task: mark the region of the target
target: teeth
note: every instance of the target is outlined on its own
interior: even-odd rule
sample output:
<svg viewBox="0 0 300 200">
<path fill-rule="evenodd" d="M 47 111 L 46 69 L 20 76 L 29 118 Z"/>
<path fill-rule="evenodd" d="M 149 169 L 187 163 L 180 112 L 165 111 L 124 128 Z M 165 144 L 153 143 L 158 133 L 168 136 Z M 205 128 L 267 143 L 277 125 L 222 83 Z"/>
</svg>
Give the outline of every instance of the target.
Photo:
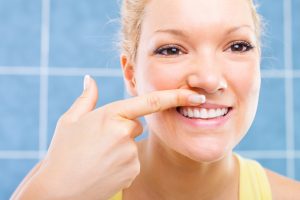
<svg viewBox="0 0 300 200">
<path fill-rule="evenodd" d="M 192 109 L 190 108 L 188 108 L 188 117 L 192 118 L 193 116 L 194 118 L 194 114 Z"/>
<path fill-rule="evenodd" d="M 179 112 L 186 117 L 192 118 L 196 118 L 207 119 L 219 117 L 223 116 L 228 113 L 228 108 L 222 108 L 212 109 L 198 108 L 184 107 L 180 107 Z"/>
<path fill-rule="evenodd" d="M 208 118 L 208 113 L 207 109 L 205 109 L 201 108 L 200 111 L 200 116 L 197 118 L 203 118 L 204 119 Z"/>
</svg>

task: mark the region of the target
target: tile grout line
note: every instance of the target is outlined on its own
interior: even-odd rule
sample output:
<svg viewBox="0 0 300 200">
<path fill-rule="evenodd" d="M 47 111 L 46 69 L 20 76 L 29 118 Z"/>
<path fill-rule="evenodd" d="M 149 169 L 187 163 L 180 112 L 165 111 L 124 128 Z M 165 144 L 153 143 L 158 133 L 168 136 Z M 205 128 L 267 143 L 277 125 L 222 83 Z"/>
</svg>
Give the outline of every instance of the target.
<svg viewBox="0 0 300 200">
<path fill-rule="evenodd" d="M 101 77 L 122 77 L 122 70 L 120 69 L 116 69 L 110 68 L 112 69 L 102 68 L 74 68 L 76 67 L 70 68 L 63 68 L 55 67 L 57 68 L 52 67 L 48 67 L 48 77 L 51 76 L 67 76 L 65 77 L 72 76 L 83 76 L 86 74 L 91 74 L 92 76 Z M 0 65 L 0 75 L 40 75 L 40 67 L 1 67 Z"/>
<path fill-rule="evenodd" d="M 47 149 L 47 134 L 48 112 L 48 74 L 49 52 L 49 24 L 50 18 L 49 20 L 50 14 L 50 0 L 42 0 L 42 8 L 41 37 L 41 41 L 40 70 L 40 106 L 39 129 L 39 159 L 42 159 Z"/>
<path fill-rule="evenodd" d="M 84 68 L 86 69 L 80 68 L 63 69 L 61 68 L 50 68 L 49 71 L 49 75 L 52 76 L 84 76 L 85 74 L 89 74 L 93 76 L 113 77 L 122 77 L 122 71 L 121 69 L 117 69 L 99 68 L 101 69 L 93 68 Z"/>
<path fill-rule="evenodd" d="M 246 157 L 256 159 L 287 159 L 287 151 L 285 150 L 240 150 L 235 152 Z M 15 150 L 17 151 L 11 150 L 0 150 L 0 159 L 39 159 L 40 157 L 40 151 L 28 150 Z M 293 154 L 295 158 L 300 159 L 300 150 L 296 150 L 298 151 L 293 151 Z"/>
<path fill-rule="evenodd" d="M 40 151 L 24 150 L 19 150 L 17 151 L 0 151 L 0 159 L 39 159 L 40 157 Z"/>
<path fill-rule="evenodd" d="M 286 130 L 286 145 L 287 153 L 286 151 L 287 161 L 287 175 L 291 178 L 295 178 L 295 158 L 294 135 L 294 126 L 293 119 L 294 121 L 293 104 L 293 77 L 290 77 L 289 74 L 286 74 L 285 81 L 285 100 L 286 98 L 285 107 Z M 288 72 L 292 70 L 293 63 L 292 60 L 292 17 L 291 0 L 284 0 L 283 10 L 284 16 L 284 58 L 285 68 Z"/>
<path fill-rule="evenodd" d="M 122 77 L 122 70 L 117 68 L 104 68 L 98 67 L 90 68 L 70 67 L 66 68 L 58 67 L 48 67 L 48 77 L 51 76 L 83 76 L 86 74 L 90 74 L 97 77 Z M 40 68 L 39 66 L 33 67 L 22 66 L 16 67 L 0 66 L 0 75 L 36 75 L 40 76 Z M 261 70 L 262 76 L 262 78 L 287 78 L 285 77 L 294 78 L 300 78 L 300 70 L 292 70 L 272 69 L 274 70 L 269 69 L 267 70 Z"/>
</svg>

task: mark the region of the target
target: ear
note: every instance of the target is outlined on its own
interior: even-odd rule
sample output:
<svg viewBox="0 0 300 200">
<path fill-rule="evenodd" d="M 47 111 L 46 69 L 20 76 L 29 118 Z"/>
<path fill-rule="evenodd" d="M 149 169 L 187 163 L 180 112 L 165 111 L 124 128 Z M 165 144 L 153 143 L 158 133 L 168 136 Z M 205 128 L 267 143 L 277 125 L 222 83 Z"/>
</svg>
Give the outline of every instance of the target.
<svg viewBox="0 0 300 200">
<path fill-rule="evenodd" d="M 131 96 L 137 96 L 136 88 L 136 84 L 135 75 L 134 66 L 130 61 L 128 56 L 124 54 L 122 54 L 120 58 L 121 66 L 122 66 L 123 76 L 127 91 Z"/>
</svg>

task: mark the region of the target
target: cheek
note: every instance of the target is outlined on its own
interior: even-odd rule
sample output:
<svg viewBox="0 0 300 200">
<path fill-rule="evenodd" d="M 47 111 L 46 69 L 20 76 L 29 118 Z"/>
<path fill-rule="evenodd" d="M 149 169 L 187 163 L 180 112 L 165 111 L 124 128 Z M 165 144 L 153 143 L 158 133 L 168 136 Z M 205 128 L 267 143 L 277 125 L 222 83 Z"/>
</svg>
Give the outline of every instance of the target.
<svg viewBox="0 0 300 200">
<path fill-rule="evenodd" d="M 225 70 L 224 70 L 226 74 L 226 79 L 231 90 L 233 90 L 233 94 L 234 94 L 238 104 L 244 102 L 257 102 L 258 97 L 260 88 L 260 73 L 259 62 L 250 61 L 241 65 L 233 65 Z"/>
<path fill-rule="evenodd" d="M 137 80 L 138 92 L 139 94 L 153 91 L 162 90 L 175 89 L 180 87 L 184 82 L 184 77 L 186 76 L 186 72 L 182 69 L 184 69 L 183 64 L 173 63 L 174 64 L 167 63 L 169 64 L 164 64 L 156 62 L 147 61 L 149 62 L 137 71 Z"/>
<path fill-rule="evenodd" d="M 242 66 L 235 66 L 235 69 L 231 68 L 227 74 L 227 80 L 229 81 L 230 89 L 233 90 L 233 94 L 236 101 L 237 115 L 235 124 L 237 132 L 242 136 L 247 132 L 251 125 L 254 119 L 258 104 L 259 93 L 260 89 L 260 82 L 261 84 L 259 64 L 254 62 L 250 62 L 245 64 Z"/>
</svg>

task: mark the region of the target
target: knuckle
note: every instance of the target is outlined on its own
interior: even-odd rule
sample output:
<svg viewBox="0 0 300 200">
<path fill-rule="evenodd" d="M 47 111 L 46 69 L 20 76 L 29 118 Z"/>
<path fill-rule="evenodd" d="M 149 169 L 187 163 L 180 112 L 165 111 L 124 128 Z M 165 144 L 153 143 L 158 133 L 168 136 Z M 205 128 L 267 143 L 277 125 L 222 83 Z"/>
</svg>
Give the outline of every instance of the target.
<svg viewBox="0 0 300 200">
<path fill-rule="evenodd" d="M 138 121 L 134 121 L 134 125 L 133 123 L 132 127 L 133 125 L 131 133 L 132 132 L 133 133 L 137 133 L 138 134 L 143 132 L 143 128 L 142 124 Z"/>
<path fill-rule="evenodd" d="M 126 140 L 130 138 L 131 130 L 126 127 L 122 126 L 121 127 L 117 127 L 119 128 L 115 131 L 115 138 L 117 138 L 119 140 Z"/>
<path fill-rule="evenodd" d="M 128 129 L 124 129 L 124 130 L 119 132 L 119 139 L 121 139 L 126 140 L 130 138 L 130 131 Z"/>
<path fill-rule="evenodd" d="M 135 144 L 129 144 L 126 148 L 126 159 L 124 161 L 125 163 L 129 163 L 131 166 L 136 164 L 134 163 L 139 160 L 138 157 L 138 152 L 137 148 Z"/>
<path fill-rule="evenodd" d="M 138 149 L 136 144 L 130 144 L 128 150 L 130 155 L 132 155 L 132 158 L 135 160 L 138 156 Z M 133 141 L 132 143 L 134 143 Z"/>
<path fill-rule="evenodd" d="M 149 95 L 151 96 L 147 97 L 147 103 L 150 108 L 156 112 L 161 111 L 161 103 L 159 97 L 155 95 Z"/>
<path fill-rule="evenodd" d="M 66 113 L 62 115 L 58 120 L 57 125 L 61 125 L 73 123 L 77 121 L 75 118 L 70 115 Z"/>
<path fill-rule="evenodd" d="M 133 176 L 136 177 L 140 172 L 140 162 L 137 160 L 134 165 L 133 168 Z"/>
<path fill-rule="evenodd" d="M 133 121 L 124 121 L 126 122 L 121 122 L 119 125 L 117 133 L 118 135 L 117 137 L 120 139 L 130 139 L 132 134 L 136 132 L 136 131 L 140 131 L 143 127 L 140 124 Z"/>
</svg>

